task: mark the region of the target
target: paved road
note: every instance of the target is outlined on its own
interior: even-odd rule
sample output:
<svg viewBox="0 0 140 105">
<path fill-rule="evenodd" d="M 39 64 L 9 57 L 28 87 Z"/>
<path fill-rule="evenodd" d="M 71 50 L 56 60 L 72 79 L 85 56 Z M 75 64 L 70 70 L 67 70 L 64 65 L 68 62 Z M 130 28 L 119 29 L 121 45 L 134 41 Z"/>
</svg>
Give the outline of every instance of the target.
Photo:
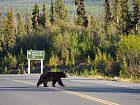
<svg viewBox="0 0 140 105">
<path fill-rule="evenodd" d="M 62 80 L 66 86 L 67 87 L 61 87 L 57 84 L 56 83 L 56 87 L 52 87 L 50 82 L 49 87 L 45 88 L 41 85 L 38 89 L 36 86 L 36 82 L 38 81 L 39 75 L 31 76 L 26 75 L 26 76 L 19 75 L 15 76 L 15 75 L 6 76 L 0 75 L 0 105 L 140 105 L 140 84 L 127 83 L 117 82 L 108 81 L 92 79 L 84 78 L 71 77 Z"/>
</svg>

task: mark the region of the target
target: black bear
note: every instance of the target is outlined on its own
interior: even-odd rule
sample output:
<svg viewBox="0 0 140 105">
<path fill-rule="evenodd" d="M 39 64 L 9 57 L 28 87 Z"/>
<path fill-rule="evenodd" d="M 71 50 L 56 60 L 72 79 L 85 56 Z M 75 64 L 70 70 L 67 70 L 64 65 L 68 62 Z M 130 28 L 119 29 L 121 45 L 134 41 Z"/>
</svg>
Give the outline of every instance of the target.
<svg viewBox="0 0 140 105">
<path fill-rule="evenodd" d="M 40 78 L 37 84 L 37 87 L 39 87 L 39 85 L 43 83 L 44 87 L 48 87 L 47 84 L 48 82 L 52 81 L 52 85 L 54 88 L 57 81 L 60 86 L 66 86 L 62 83 L 61 78 L 66 78 L 67 77 L 65 73 L 63 72 L 47 72 L 42 74 L 41 74 Z"/>
</svg>

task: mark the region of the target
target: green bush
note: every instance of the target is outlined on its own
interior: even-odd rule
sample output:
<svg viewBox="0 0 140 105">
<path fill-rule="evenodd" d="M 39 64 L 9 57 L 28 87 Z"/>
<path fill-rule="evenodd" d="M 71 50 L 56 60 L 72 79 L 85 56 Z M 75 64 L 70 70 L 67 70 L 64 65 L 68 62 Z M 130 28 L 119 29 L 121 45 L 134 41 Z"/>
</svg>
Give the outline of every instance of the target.
<svg viewBox="0 0 140 105">
<path fill-rule="evenodd" d="M 56 68 L 52 68 L 51 71 L 52 72 L 60 72 L 60 69 Z"/>
</svg>

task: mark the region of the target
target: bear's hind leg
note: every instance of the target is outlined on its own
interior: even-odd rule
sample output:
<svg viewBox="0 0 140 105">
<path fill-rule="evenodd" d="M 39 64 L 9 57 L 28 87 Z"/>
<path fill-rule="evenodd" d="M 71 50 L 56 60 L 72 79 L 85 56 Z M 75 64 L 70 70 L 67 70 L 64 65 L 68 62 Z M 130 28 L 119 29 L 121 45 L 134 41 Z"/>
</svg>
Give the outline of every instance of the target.
<svg viewBox="0 0 140 105">
<path fill-rule="evenodd" d="M 40 79 L 37 84 L 37 87 L 40 87 L 38 86 L 42 84 L 42 81 Z"/>
<path fill-rule="evenodd" d="M 52 85 L 54 88 L 57 80 L 53 80 L 52 83 Z"/>
<path fill-rule="evenodd" d="M 42 83 L 37 83 L 37 87 L 40 87 L 38 86 Z"/>
</svg>

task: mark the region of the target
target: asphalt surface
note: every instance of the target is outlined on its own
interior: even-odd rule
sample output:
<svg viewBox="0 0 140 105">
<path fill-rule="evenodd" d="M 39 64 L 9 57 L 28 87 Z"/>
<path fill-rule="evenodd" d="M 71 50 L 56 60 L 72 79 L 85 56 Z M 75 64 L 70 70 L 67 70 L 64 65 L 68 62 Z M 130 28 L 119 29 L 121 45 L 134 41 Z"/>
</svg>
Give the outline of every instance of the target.
<svg viewBox="0 0 140 105">
<path fill-rule="evenodd" d="M 48 85 L 49 87 L 44 88 L 42 84 L 38 89 L 36 86 L 37 80 L 38 82 L 39 75 L 31 75 L 33 76 L 27 75 L 0 75 L 0 105 L 140 105 L 140 84 L 132 83 L 117 82 L 113 81 L 97 80 L 95 79 L 85 78 L 69 77 L 65 79 L 62 79 L 63 83 L 67 86 L 66 87 L 62 87 L 57 84 L 56 83 L 56 87 L 52 87 L 50 81 Z"/>
</svg>

